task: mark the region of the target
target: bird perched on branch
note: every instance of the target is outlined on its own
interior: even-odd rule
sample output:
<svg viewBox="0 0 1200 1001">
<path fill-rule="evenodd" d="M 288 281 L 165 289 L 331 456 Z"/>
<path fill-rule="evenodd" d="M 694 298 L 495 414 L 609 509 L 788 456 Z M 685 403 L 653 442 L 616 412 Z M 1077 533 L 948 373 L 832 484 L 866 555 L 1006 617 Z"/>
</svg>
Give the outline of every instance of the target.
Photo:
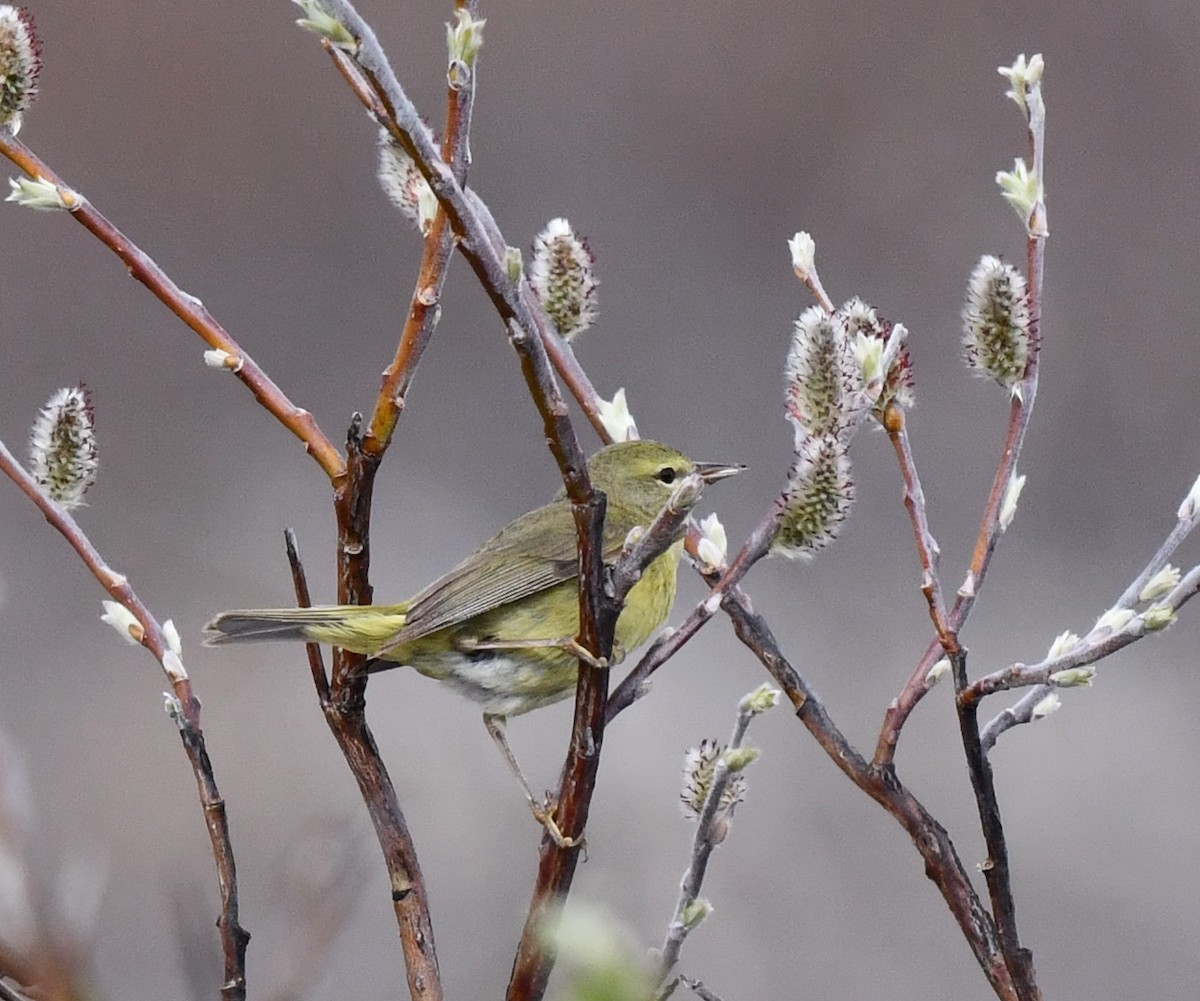
<svg viewBox="0 0 1200 1001">
<path fill-rule="evenodd" d="M 561 840 L 549 811 L 535 799 L 504 734 L 507 718 L 559 701 L 575 691 L 579 657 L 590 655 L 579 646 L 579 567 L 576 528 L 569 500 L 561 490 L 552 502 L 518 517 L 453 569 L 407 601 L 391 605 L 235 610 L 220 613 L 205 628 L 207 645 L 277 640 L 327 643 L 369 657 L 370 672 L 406 665 L 463 693 L 483 707 L 485 726 L 520 782 L 536 817 Z M 645 440 L 611 444 L 588 459 L 591 484 L 608 496 L 603 529 L 603 560 L 614 564 L 634 529 L 649 527 L 683 479 L 694 473 L 702 485 L 736 474 L 741 466 L 696 462 L 668 446 Z M 683 545 L 681 527 L 666 550 L 648 564 L 628 593 L 616 624 L 611 664 L 652 637 L 669 615 L 676 592 L 677 568 Z"/>
</svg>

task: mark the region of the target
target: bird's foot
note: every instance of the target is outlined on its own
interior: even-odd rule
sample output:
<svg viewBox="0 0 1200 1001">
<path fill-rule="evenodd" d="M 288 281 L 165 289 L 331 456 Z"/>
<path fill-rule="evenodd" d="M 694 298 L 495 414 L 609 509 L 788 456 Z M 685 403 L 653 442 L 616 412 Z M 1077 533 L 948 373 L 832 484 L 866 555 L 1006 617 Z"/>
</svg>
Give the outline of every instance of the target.
<svg viewBox="0 0 1200 1001">
<path fill-rule="evenodd" d="M 563 834 L 555 819 L 555 813 L 557 809 L 557 798 L 548 792 L 542 802 L 530 798 L 529 804 L 533 817 L 545 830 L 550 837 L 560 849 L 567 849 L 579 847 L 584 853 L 584 858 L 586 861 L 586 838 L 582 836 L 575 838 L 569 837 Z"/>
</svg>

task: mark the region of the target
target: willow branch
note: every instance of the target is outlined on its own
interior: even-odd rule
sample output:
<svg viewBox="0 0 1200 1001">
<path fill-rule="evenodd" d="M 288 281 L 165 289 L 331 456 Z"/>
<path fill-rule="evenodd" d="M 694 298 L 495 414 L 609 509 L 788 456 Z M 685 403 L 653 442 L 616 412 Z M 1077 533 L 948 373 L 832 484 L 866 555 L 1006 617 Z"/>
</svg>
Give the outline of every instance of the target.
<svg viewBox="0 0 1200 1001">
<path fill-rule="evenodd" d="M 1041 309 L 1044 291 L 1044 265 L 1045 237 L 1031 234 L 1027 239 L 1027 280 L 1030 323 L 1029 335 L 1034 346 L 1022 381 L 1012 398 L 1004 443 L 985 507 L 968 571 L 948 616 L 948 630 L 957 635 L 967 620 L 984 581 L 1001 533 L 1000 513 L 1006 491 L 1017 466 L 1037 396 L 1041 331 Z M 902 729 L 916 705 L 930 689 L 927 677 L 930 669 L 942 654 L 941 637 L 937 637 L 929 644 L 899 695 L 885 712 L 873 760 L 879 765 L 891 764 Z M 1042 178 L 1044 123 L 1038 122 L 1039 127 L 1027 130 L 1030 159 Z"/>
<path fill-rule="evenodd" d="M 486 205 L 474 192 L 462 186 L 437 147 L 427 126 L 399 83 L 372 29 L 347 0 L 327 0 L 326 7 L 358 41 L 353 54 L 335 48 L 331 53 L 344 79 L 369 113 L 412 158 L 442 206 L 459 241 L 459 249 L 507 326 L 514 322 L 529 334 L 533 332 L 597 433 L 607 442 L 608 437 L 597 408 L 598 395 L 565 341 L 552 329 L 525 277 L 509 278 L 504 259 L 508 244 Z"/>
<path fill-rule="evenodd" d="M 816 692 L 785 658 L 764 619 L 752 610 L 744 594 L 730 592 L 721 605 L 732 620 L 735 634 L 758 658 L 792 703 L 797 716 L 832 761 L 853 783 L 887 811 L 909 835 L 925 863 L 925 874 L 936 884 L 989 983 L 1002 1001 L 1016 1001 L 1017 997 L 997 936 L 995 924 L 976 892 L 947 832 L 900 781 L 891 766 L 880 767 L 868 761 L 852 746 L 831 719 Z"/>
<path fill-rule="evenodd" d="M 301 442 L 330 479 L 336 482 L 345 474 L 341 454 L 320 429 L 310 412 L 295 405 L 215 319 L 199 299 L 180 289 L 152 258 L 136 245 L 83 197 L 71 188 L 47 165 L 7 130 L 0 129 L 0 153 L 32 177 L 54 184 L 70 215 L 94 235 L 120 259 L 132 277 L 141 283 L 214 350 L 225 352 L 225 365 L 251 392 L 255 399 Z"/>
<path fill-rule="evenodd" d="M 390 443 L 405 402 L 416 368 L 440 318 L 440 301 L 448 264 L 454 249 L 454 234 L 445 208 L 439 204 L 429 231 L 425 236 L 419 274 L 410 301 L 407 317 L 394 358 L 383 374 L 380 390 L 364 439 L 363 448 L 369 454 L 381 454 Z M 470 129 L 477 75 L 473 68 L 466 80 L 455 81 L 447 87 L 446 122 L 440 153 L 459 185 L 464 185 L 470 161 Z M 457 7 L 475 13 L 478 6 L 477 0 L 458 0 Z M 340 52 L 326 43 L 326 50 L 336 56 Z"/>
<path fill-rule="evenodd" d="M 696 822 L 690 862 L 682 880 L 676 905 L 658 956 L 658 973 L 660 982 L 665 980 L 678 962 L 683 943 L 695 924 L 687 921 L 687 911 L 698 899 L 712 851 L 725 839 L 733 805 L 721 805 L 727 790 L 736 773 L 729 766 L 725 753 L 720 753 L 713 768 L 708 788 Z M 740 749 L 751 720 L 763 710 L 752 707 L 748 699 L 743 699 L 726 751 Z M 669 992 L 660 990 L 660 997 Z"/>
<path fill-rule="evenodd" d="M 910 517 L 922 573 L 921 590 L 926 600 L 931 618 L 941 646 L 949 650 L 957 646 L 957 639 L 950 633 L 939 572 L 940 548 L 929 527 L 925 497 L 907 433 L 905 414 L 902 408 L 894 403 L 889 405 L 883 423 L 897 457 L 904 486 L 904 503 Z"/>
<path fill-rule="evenodd" d="M 1 441 L 0 468 L 37 507 L 51 526 L 63 536 L 108 594 L 132 615 L 137 624 L 129 626 L 128 637 L 146 648 L 157 659 L 173 691 L 173 701 L 168 701 L 168 711 L 179 729 L 180 737 L 195 778 L 217 870 L 221 909 L 218 921 L 224 961 L 224 974 L 221 989 L 223 1001 L 244 1001 L 246 995 L 245 954 L 250 935 L 240 926 L 236 868 L 224 799 L 219 792 L 200 722 L 200 705 L 179 655 L 167 645 L 161 626 L 130 585 L 126 577 L 110 567 L 68 511 L 47 496 Z"/>
<path fill-rule="evenodd" d="M 739 583 L 754 565 L 767 555 L 780 519 L 784 512 L 784 500 L 780 497 L 747 538 L 734 560 L 710 583 L 711 593 L 695 606 L 679 627 L 655 642 L 613 692 L 606 710 L 609 722 L 649 691 L 651 675 L 679 651 L 719 610 L 726 595 L 738 591 Z"/>
</svg>

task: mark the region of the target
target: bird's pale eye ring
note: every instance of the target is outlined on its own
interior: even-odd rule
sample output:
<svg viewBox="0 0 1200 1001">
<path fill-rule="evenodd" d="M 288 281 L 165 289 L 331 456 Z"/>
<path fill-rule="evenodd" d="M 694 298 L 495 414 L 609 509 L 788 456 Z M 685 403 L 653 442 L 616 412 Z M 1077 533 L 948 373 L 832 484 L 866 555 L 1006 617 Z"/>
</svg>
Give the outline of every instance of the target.
<svg viewBox="0 0 1200 1001">
<path fill-rule="evenodd" d="M 670 484 L 674 482 L 678 473 L 673 467 L 667 466 L 663 466 L 658 472 L 656 478 L 661 482 L 665 484 Z"/>
</svg>

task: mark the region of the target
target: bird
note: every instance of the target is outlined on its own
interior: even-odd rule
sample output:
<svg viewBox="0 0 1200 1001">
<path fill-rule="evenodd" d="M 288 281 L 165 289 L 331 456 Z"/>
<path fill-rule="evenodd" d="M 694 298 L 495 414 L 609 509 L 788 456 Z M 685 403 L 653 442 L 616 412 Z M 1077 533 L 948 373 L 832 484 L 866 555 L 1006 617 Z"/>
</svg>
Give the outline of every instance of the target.
<svg viewBox="0 0 1200 1001">
<path fill-rule="evenodd" d="M 326 643 L 368 657 L 366 669 L 371 672 L 407 665 L 459 692 L 482 706 L 485 727 L 521 785 L 535 817 L 562 843 L 549 806 L 536 800 L 506 738 L 507 719 L 565 699 L 576 690 L 579 656 L 589 656 L 574 639 L 579 631 L 579 572 L 575 521 L 564 489 L 547 504 L 519 516 L 453 568 L 407 601 L 386 605 L 231 610 L 220 613 L 205 626 L 205 646 L 277 640 Z M 589 481 L 608 498 L 602 535 L 604 563 L 615 563 L 634 530 L 649 526 L 683 478 L 695 472 L 704 485 L 737 474 L 741 465 L 694 461 L 668 445 L 644 439 L 610 444 L 588 458 Z M 668 549 L 649 563 L 628 593 L 616 623 L 610 667 L 646 641 L 667 621 L 674 599 L 684 536 L 682 526 Z"/>
</svg>

